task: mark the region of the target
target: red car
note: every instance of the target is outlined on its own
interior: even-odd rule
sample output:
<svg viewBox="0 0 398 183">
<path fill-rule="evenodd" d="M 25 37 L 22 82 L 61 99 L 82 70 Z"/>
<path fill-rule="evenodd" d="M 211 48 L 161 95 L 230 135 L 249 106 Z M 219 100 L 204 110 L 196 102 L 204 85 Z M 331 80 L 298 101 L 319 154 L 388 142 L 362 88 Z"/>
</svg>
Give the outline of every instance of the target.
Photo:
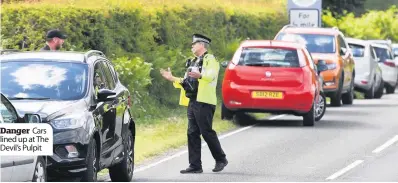
<svg viewBox="0 0 398 183">
<path fill-rule="evenodd" d="M 263 112 L 275 114 L 292 114 L 298 116 L 303 116 L 303 126 L 313 126 L 315 121 L 320 120 L 324 115 L 326 108 L 326 102 L 325 97 L 322 92 L 322 79 L 319 72 L 327 70 L 327 65 L 321 62 L 315 65 L 310 54 L 307 50 L 304 45 L 298 43 L 272 40 L 247 40 L 242 43 L 235 53 L 231 61 L 222 63 L 222 66 L 226 68 L 224 78 L 222 85 L 222 98 L 223 102 L 222 106 L 221 117 L 228 120 L 232 119 L 234 115 L 249 112 Z"/>
</svg>

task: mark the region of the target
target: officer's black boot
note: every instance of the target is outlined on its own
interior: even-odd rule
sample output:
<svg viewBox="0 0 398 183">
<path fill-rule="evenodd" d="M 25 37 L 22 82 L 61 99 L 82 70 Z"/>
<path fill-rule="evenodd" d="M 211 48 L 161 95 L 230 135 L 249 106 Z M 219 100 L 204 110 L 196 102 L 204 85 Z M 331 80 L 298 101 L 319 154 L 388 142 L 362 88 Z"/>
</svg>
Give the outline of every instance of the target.
<svg viewBox="0 0 398 183">
<path fill-rule="evenodd" d="M 227 167 L 228 161 L 226 159 L 223 161 L 216 162 L 215 168 L 211 171 L 215 172 L 219 172 L 223 170 L 226 165 Z"/>
<path fill-rule="evenodd" d="M 187 169 L 183 170 L 182 170 L 179 172 L 183 174 L 188 173 L 202 173 L 203 171 L 203 169 L 201 168 L 196 168 L 188 167 Z"/>
</svg>

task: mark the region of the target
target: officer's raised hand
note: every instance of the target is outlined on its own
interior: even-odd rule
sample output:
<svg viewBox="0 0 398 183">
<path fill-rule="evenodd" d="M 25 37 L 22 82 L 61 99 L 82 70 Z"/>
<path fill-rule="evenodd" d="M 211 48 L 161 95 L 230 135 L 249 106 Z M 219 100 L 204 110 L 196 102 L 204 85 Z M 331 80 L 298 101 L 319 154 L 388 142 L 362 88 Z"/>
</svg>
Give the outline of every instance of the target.
<svg viewBox="0 0 398 183">
<path fill-rule="evenodd" d="M 160 72 L 163 77 L 168 80 L 173 81 L 173 76 L 169 67 L 167 71 L 163 69 L 160 69 Z"/>
</svg>

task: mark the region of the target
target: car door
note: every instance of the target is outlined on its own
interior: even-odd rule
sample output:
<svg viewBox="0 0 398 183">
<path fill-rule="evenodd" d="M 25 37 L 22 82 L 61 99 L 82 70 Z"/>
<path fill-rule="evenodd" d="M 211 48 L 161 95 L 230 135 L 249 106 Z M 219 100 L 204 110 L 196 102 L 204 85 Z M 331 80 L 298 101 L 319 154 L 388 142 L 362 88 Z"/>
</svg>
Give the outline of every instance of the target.
<svg viewBox="0 0 398 183">
<path fill-rule="evenodd" d="M 15 181 L 19 182 L 24 181 L 31 181 L 32 179 L 34 168 L 34 164 L 33 166 L 35 156 L 1 156 L 1 173 L 2 177 L 1 180 L 8 181 Z M 17 113 L 14 107 L 11 102 L 2 95 L 1 96 L 1 103 L 0 107 L 1 113 L 1 123 L 17 123 L 19 118 Z"/>
<path fill-rule="evenodd" d="M 1 178 L 1 182 L 9 182 L 11 179 L 13 171 L 13 157 L 15 156 L 1 156 L 0 158 L 1 164 L 0 162 L 1 167 L 1 171 L 0 174 Z M 16 114 L 12 112 L 12 109 L 6 107 L 6 106 L 3 99 L 3 95 L 1 95 L 0 114 L 0 124 L 3 123 L 12 123 L 17 120 L 15 119 L 17 118 Z"/>
<path fill-rule="evenodd" d="M 369 48 L 371 68 L 373 71 L 375 79 L 375 87 L 377 87 L 378 88 L 382 78 L 381 73 L 381 68 L 379 67 L 377 59 L 376 54 L 374 51 L 373 47 L 370 45 L 368 46 Z"/>
<path fill-rule="evenodd" d="M 96 109 L 93 113 L 95 117 L 96 124 L 100 129 L 101 136 L 102 152 L 106 154 L 110 148 L 114 143 L 114 127 L 116 116 L 116 112 L 114 106 L 114 102 L 112 101 L 98 102 L 97 100 L 97 105 Z M 104 64 L 102 60 L 98 60 L 94 65 L 93 88 L 98 90 L 102 89 L 106 89 L 113 90 L 115 86 L 107 81 L 106 76 L 104 70 Z M 96 99 L 98 97 L 94 96 Z"/>
<path fill-rule="evenodd" d="M 348 48 L 348 45 L 344 39 L 342 35 L 338 35 L 339 51 L 340 59 L 341 59 L 343 63 L 344 77 L 344 88 L 348 88 L 350 85 L 352 78 L 352 72 L 353 68 L 351 68 L 351 65 L 353 61 Z"/>
<path fill-rule="evenodd" d="M 119 103 L 120 92 L 118 88 L 117 89 L 117 84 L 114 79 L 107 60 L 102 60 L 101 64 L 102 66 L 105 78 L 105 81 L 109 87 L 108 89 L 109 89 L 116 93 L 116 96 L 114 100 L 110 101 L 109 100 L 111 107 L 111 114 L 109 117 L 113 118 L 108 122 L 109 128 L 110 130 L 108 134 L 110 138 L 112 138 L 115 143 L 119 138 L 115 133 L 116 129 L 119 129 L 120 125 L 118 125 L 121 121 L 120 117 L 121 117 L 120 113 L 122 113 L 122 111 L 118 111 L 119 106 L 120 102 Z"/>
<path fill-rule="evenodd" d="M 114 87 L 113 91 L 116 93 L 116 97 L 114 101 L 113 100 L 113 104 L 115 111 L 116 115 L 115 122 L 112 127 L 113 127 L 114 137 L 117 142 L 120 138 L 121 140 L 123 122 L 124 112 L 127 106 L 125 105 L 127 100 L 128 100 L 124 92 L 125 92 L 124 87 L 121 86 L 116 77 L 116 75 L 115 71 L 113 67 L 108 60 L 102 63 L 104 63 L 104 67 L 106 79 L 108 83 L 109 83 Z"/>
</svg>

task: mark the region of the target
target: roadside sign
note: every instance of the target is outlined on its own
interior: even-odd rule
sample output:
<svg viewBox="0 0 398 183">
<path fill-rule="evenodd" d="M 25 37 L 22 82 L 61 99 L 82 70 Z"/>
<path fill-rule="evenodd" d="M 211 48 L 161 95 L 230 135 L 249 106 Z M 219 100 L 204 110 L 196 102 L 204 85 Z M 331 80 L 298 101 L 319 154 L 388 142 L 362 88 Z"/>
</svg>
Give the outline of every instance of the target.
<svg viewBox="0 0 398 183">
<path fill-rule="evenodd" d="M 302 27 L 321 27 L 322 23 L 321 17 L 322 13 L 322 0 L 288 0 L 288 11 L 290 24 L 295 26 Z"/>
</svg>

